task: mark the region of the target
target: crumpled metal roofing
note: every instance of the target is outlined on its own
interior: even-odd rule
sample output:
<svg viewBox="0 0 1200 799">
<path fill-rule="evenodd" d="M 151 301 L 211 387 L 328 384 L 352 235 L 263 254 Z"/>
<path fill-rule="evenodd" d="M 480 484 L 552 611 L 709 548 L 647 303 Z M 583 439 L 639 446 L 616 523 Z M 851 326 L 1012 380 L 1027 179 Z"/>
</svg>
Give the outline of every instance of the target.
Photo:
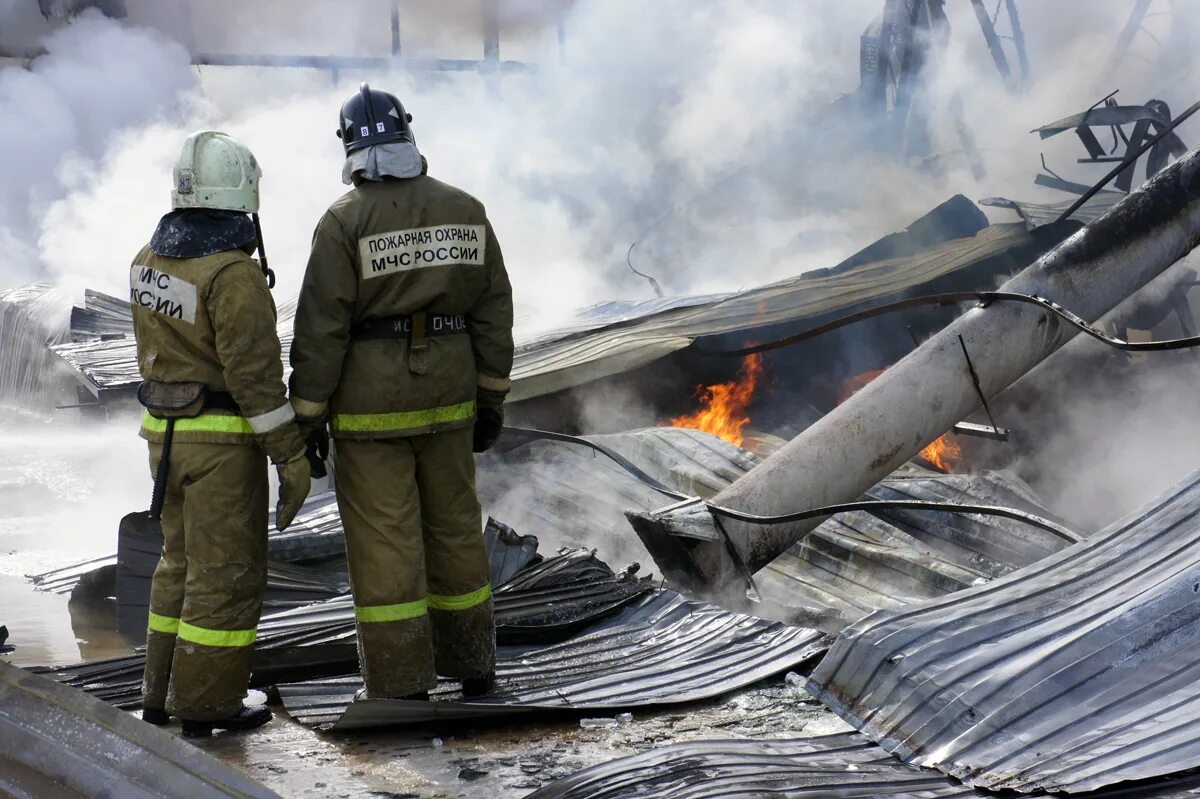
<svg viewBox="0 0 1200 799">
<path fill-rule="evenodd" d="M 585 545 L 602 540 L 606 542 L 606 556 L 615 559 L 641 558 L 647 556 L 629 527 L 623 512 L 631 508 L 650 510 L 662 505 L 662 495 L 633 477 L 613 461 L 577 444 L 537 439 L 503 451 L 491 451 L 478 458 L 477 487 L 487 513 L 512 523 L 516 528 L 537 533 L 543 539 L 561 545 Z M 759 457 L 728 442 L 696 430 L 673 428 L 647 428 L 620 433 L 585 437 L 620 454 L 666 486 L 682 492 L 710 497 L 762 461 Z"/>
<path fill-rule="evenodd" d="M 174 735 L 147 724 L 76 689 L 0 661 L 0 793 L 16 796 L 108 796 L 135 799 L 194 797 L 198 799 L 242 798 L 279 799 L 278 795 Z"/>
<path fill-rule="evenodd" d="M 498 653 L 496 686 L 490 694 L 465 703 L 441 696 L 458 694 L 453 686 L 434 693 L 435 701 L 425 702 L 386 699 L 353 701 L 362 681 L 356 679 L 278 686 L 286 711 L 302 723 L 342 729 L 426 722 L 435 719 L 488 717 L 544 710 L 592 710 L 687 702 L 723 694 L 797 666 L 829 645 L 827 637 L 815 631 L 730 612 L 711 604 L 686 600 L 672 591 L 659 591 L 564 643 L 545 647 L 501 648 Z"/>
<path fill-rule="evenodd" d="M 1061 133 L 1083 127 L 1101 127 L 1120 126 L 1141 121 L 1152 121 L 1165 126 L 1170 124 L 1171 119 L 1143 105 L 1127 106 L 1113 106 L 1105 105 L 1075 114 L 1034 129 L 1042 139 L 1050 138 Z"/>
<path fill-rule="evenodd" d="M 1124 520 L 1074 546 L 991 583 L 919 605 L 873 614 L 846 630 L 811 678 L 810 693 L 887 749 L 911 763 L 937 768 L 975 785 L 995 789 L 1084 792 L 1122 781 L 1153 777 L 1200 766 L 1200 657 L 1195 643 L 1200 632 L 1200 472 Z"/>
<path fill-rule="evenodd" d="M 494 591 L 498 643 L 502 645 L 548 644 L 560 641 L 621 610 L 654 590 L 653 586 L 629 573 L 616 574 L 588 550 L 570 550 L 525 567 Z M 258 626 L 251 685 L 255 687 L 357 673 L 358 666 L 352 598 L 346 596 L 264 615 Z M 140 706 L 144 654 L 35 670 L 54 679 L 79 688 L 122 708 Z M 497 556 L 504 564 L 513 564 L 511 546 Z"/>
<path fill-rule="evenodd" d="M 777 797 L 824 799 L 871 799 L 876 796 L 897 799 L 984 799 L 998 795 L 969 787 L 938 772 L 902 763 L 857 732 L 789 740 L 707 740 L 669 745 L 597 765 L 551 783 L 528 795 L 525 799 L 725 799 Z M 1181 799 L 1196 796 L 1200 786 L 1200 773 L 1141 783 L 1129 784 L 1088 794 L 1093 799 Z"/>
<path fill-rule="evenodd" d="M 924 770 L 903 764 L 860 735 L 849 733 L 806 739 L 784 740 L 707 740 L 670 745 L 594 766 L 552 783 L 528 795 L 526 799 L 728 799 L 772 796 L 862 799 L 885 796 L 901 799 L 947 799 L 985 796 L 935 771 Z"/>
<path fill-rule="evenodd" d="M 915 255 L 853 264 L 846 268 L 816 269 L 782 281 L 737 293 L 661 299 L 635 303 L 607 303 L 584 310 L 573 324 L 527 338 L 518 329 L 510 401 L 529 399 L 637 368 L 690 345 L 695 338 L 808 319 L 890 296 L 921 285 L 1017 247 L 1032 244 L 1031 236 L 1019 225 L 991 225 L 972 237 L 954 239 Z M 129 339 L 104 341 L 81 341 L 57 346 L 52 349 L 85 378 L 96 393 L 130 388 L 138 382 L 135 343 Z M 280 305 L 278 329 L 286 356 L 290 343 L 294 306 L 293 302 Z"/>
<path fill-rule="evenodd" d="M 786 619 L 836 633 L 873 610 L 899 607 L 972 587 L 1043 559 L 1073 543 L 1046 530 L 999 517 L 889 509 L 870 512 L 857 511 L 830 518 L 755 576 L 763 599 L 781 608 Z M 863 495 L 866 500 L 919 500 L 996 505 L 1024 510 L 1046 518 L 1054 517 L 1038 503 L 1030 488 L 1011 473 L 940 474 L 909 466 L 886 479 Z"/>
<path fill-rule="evenodd" d="M 1078 199 L 1074 197 L 1059 202 L 1046 204 L 1032 202 L 1016 201 L 999 197 L 980 199 L 980 205 L 1005 208 L 1015 211 L 1025 223 L 1030 231 L 1052 224 Z M 1091 198 L 1072 214 L 1070 220 L 1085 224 L 1095 221 L 1128 195 L 1120 192 L 1104 191 Z"/>
<path fill-rule="evenodd" d="M 971 238 L 956 239 L 916 255 L 857 265 L 844 271 L 815 270 L 762 287 L 713 298 L 706 303 L 659 312 L 578 332 L 548 334 L 519 345 L 513 372 L 512 401 L 517 401 L 557 391 L 641 366 L 690 345 L 695 338 L 808 319 L 886 297 L 923 284 L 1010 249 L 1031 243 L 1027 232 L 1017 225 L 992 225 Z"/>
</svg>

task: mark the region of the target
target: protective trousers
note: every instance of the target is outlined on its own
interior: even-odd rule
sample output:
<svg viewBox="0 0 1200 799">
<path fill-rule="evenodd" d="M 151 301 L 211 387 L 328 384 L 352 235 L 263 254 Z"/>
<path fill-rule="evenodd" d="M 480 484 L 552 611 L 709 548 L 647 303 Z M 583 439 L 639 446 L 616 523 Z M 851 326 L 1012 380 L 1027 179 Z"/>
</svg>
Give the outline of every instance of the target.
<svg viewBox="0 0 1200 799">
<path fill-rule="evenodd" d="M 249 683 L 252 649 L 266 585 L 268 500 L 267 459 L 259 447 L 251 445 L 174 442 L 161 521 L 164 538 L 163 553 L 152 580 L 146 666 L 143 684 L 143 707 L 164 709 L 182 719 L 205 721 L 225 719 L 239 712 Z M 162 445 L 149 443 L 151 474 L 155 472 Z"/>
<path fill-rule="evenodd" d="M 489 563 L 481 529 L 481 511 L 475 488 L 471 427 L 424 435 L 372 440 L 337 440 L 337 499 L 344 527 L 357 624 L 360 661 L 369 698 L 400 697 L 433 688 L 438 675 L 458 679 L 481 677 L 495 669 L 495 640 Z"/>
</svg>

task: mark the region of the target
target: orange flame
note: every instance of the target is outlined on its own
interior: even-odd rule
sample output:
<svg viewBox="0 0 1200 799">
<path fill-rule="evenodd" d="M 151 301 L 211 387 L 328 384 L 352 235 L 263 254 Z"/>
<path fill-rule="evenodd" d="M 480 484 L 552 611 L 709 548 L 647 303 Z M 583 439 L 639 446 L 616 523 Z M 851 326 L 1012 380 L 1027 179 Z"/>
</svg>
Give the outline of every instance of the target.
<svg viewBox="0 0 1200 799">
<path fill-rule="evenodd" d="M 962 452 L 961 446 L 951 439 L 949 432 L 938 438 L 920 452 L 919 456 L 943 473 L 951 473 L 953 464 L 961 458 Z"/>
<path fill-rule="evenodd" d="M 951 438 L 950 433 L 945 433 L 922 450 L 917 456 L 943 473 L 952 473 L 954 464 L 962 457 L 962 447 Z M 840 402 L 843 402 L 878 376 L 883 373 L 882 369 L 862 373 L 848 378 L 842 382 Z"/>
<path fill-rule="evenodd" d="M 743 430 L 750 420 L 746 410 L 752 400 L 763 371 L 763 355 L 751 354 L 744 358 L 736 380 L 709 386 L 697 386 L 696 395 L 702 406 L 697 412 L 672 419 L 671 426 L 698 429 L 740 446 L 744 440 Z"/>
</svg>

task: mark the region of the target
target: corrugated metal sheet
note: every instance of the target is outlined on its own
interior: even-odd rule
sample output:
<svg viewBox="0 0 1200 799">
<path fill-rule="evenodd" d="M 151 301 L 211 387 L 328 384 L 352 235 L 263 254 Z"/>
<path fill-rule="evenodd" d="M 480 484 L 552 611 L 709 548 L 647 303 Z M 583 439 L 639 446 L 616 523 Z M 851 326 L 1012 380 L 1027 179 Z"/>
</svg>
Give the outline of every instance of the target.
<svg viewBox="0 0 1200 799">
<path fill-rule="evenodd" d="M 625 573 L 615 574 L 588 550 L 566 551 L 522 570 L 494 592 L 498 643 L 515 646 L 556 643 L 619 611 L 655 589 L 646 581 Z M 266 614 L 259 624 L 251 685 L 258 687 L 297 680 L 358 673 L 352 598 L 345 596 L 298 608 Z M 120 707 L 137 707 L 140 703 L 144 655 L 136 655 L 36 670 L 58 681 L 80 688 Z"/>
<path fill-rule="evenodd" d="M 447 687 L 430 702 L 391 700 L 351 701 L 361 682 L 349 680 L 278 687 L 287 711 L 304 724 L 330 724 L 339 729 L 415 723 L 454 717 L 479 717 L 544 710 L 594 710 L 687 702 L 723 694 L 798 665 L 826 647 L 829 639 L 817 632 L 730 612 L 710 604 L 686 600 L 673 592 L 661 591 L 566 642 L 547 647 L 500 650 L 496 686 L 488 696 L 469 703 L 454 701 L 455 689 Z"/>
<path fill-rule="evenodd" d="M 1081 543 L 991 583 L 905 609 L 875 613 L 846 630 L 813 675 L 809 690 L 846 720 L 908 762 L 937 768 L 971 783 L 993 789 L 1087 791 L 1122 781 L 1162 775 L 1200 766 L 1200 599 L 1200 474 L 1193 474 L 1158 500 Z"/>
<path fill-rule="evenodd" d="M 15 796 L 106 796 L 134 799 L 253 797 L 279 799 L 278 795 L 174 735 L 147 724 L 73 688 L 0 662 L 0 792 Z"/>
<path fill-rule="evenodd" d="M 690 345 L 695 338 L 808 319 L 887 297 L 921 285 L 1034 241 L 1021 224 L 989 226 L 973 237 L 955 239 L 913 256 L 855 264 L 852 268 L 815 270 L 783 281 L 738 293 L 650 300 L 643 303 L 607 303 L 584 310 L 574 324 L 529 338 L 518 331 L 510 401 L 532 398 L 639 367 Z M 82 341 L 53 348 L 99 392 L 128 389 L 138 381 L 135 342 L 128 340 Z M 294 302 L 280 306 L 278 327 L 286 356 L 290 344 Z"/>
<path fill-rule="evenodd" d="M 971 238 L 957 239 L 914 256 L 866 263 L 844 271 L 817 270 L 773 284 L 717 298 L 700 305 L 664 311 L 578 333 L 552 334 L 520 344 L 514 366 L 512 400 L 516 401 L 557 391 L 635 368 L 689 345 L 695 338 L 808 319 L 886 297 L 923 284 L 1010 249 L 1032 242 L 1020 225 L 990 226 Z"/>
<path fill-rule="evenodd" d="M 663 495 L 643 484 L 611 460 L 575 444 L 538 439 L 501 452 L 491 451 L 478 459 L 477 486 L 486 512 L 555 545 L 589 546 L 605 541 L 605 557 L 618 562 L 647 557 L 623 514 L 630 508 L 650 510 L 662 505 Z M 669 488 L 708 498 L 757 465 L 761 458 L 716 437 L 693 430 L 670 428 L 648 428 L 617 434 L 586 437 L 622 455 Z"/>
<path fill-rule="evenodd" d="M 789 620 L 835 633 L 874 610 L 895 608 L 972 587 L 1036 562 L 1066 547 L 1071 543 L 1045 530 L 998 517 L 883 509 L 872 513 L 852 512 L 829 519 L 755 576 L 761 595 Z M 989 504 L 1020 509 L 1050 519 L 1053 515 L 1040 506 L 1028 486 L 1007 472 L 990 472 L 967 475 L 944 475 L 909 466 L 868 491 L 864 499 L 934 501 Z"/>
<path fill-rule="evenodd" d="M 1010 200 L 998 197 L 980 200 L 981 205 L 1011 209 L 1021 217 L 1030 231 L 1052 224 L 1078 199 L 1072 198 L 1055 203 L 1045 204 Z M 1116 192 L 1101 192 L 1089 200 L 1071 215 L 1070 220 L 1085 224 L 1094 221 L 1111 209 L 1116 203 L 1125 198 L 1127 194 Z"/>
<path fill-rule="evenodd" d="M 756 741 L 744 740 L 709 740 L 665 746 L 589 768 L 533 792 L 526 799 L 728 799 L 772 796 L 862 799 L 884 796 L 896 799 L 917 799 L 983 797 L 983 793 L 961 785 L 936 771 L 924 770 L 903 764 L 858 734 L 842 734 L 808 739 Z"/>
<path fill-rule="evenodd" d="M 849 733 L 794 740 L 709 740 L 670 745 L 594 766 L 552 783 L 528 795 L 525 799 L 728 799 L 772 797 L 810 797 L 814 799 L 871 799 L 879 796 L 894 799 L 983 799 L 998 795 L 970 788 L 936 771 L 902 763 L 858 733 Z M 1179 799 L 1196 796 L 1200 789 L 1200 775 L 1194 774 L 1103 790 L 1088 795 L 1094 799 Z"/>
</svg>

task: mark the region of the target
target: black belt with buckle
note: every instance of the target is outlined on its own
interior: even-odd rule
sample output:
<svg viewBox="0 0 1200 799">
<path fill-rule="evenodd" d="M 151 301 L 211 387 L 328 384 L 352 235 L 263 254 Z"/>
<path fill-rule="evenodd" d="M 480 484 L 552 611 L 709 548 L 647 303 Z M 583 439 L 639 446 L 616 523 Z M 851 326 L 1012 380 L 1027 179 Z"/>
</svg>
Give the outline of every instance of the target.
<svg viewBox="0 0 1200 799">
<path fill-rule="evenodd" d="M 365 320 L 353 326 L 350 332 L 351 339 L 355 341 L 368 340 L 413 339 L 414 316 L 425 316 L 424 335 L 417 338 L 434 337 L 468 333 L 465 315 L 425 313 L 423 314 L 401 315 Z"/>
</svg>

